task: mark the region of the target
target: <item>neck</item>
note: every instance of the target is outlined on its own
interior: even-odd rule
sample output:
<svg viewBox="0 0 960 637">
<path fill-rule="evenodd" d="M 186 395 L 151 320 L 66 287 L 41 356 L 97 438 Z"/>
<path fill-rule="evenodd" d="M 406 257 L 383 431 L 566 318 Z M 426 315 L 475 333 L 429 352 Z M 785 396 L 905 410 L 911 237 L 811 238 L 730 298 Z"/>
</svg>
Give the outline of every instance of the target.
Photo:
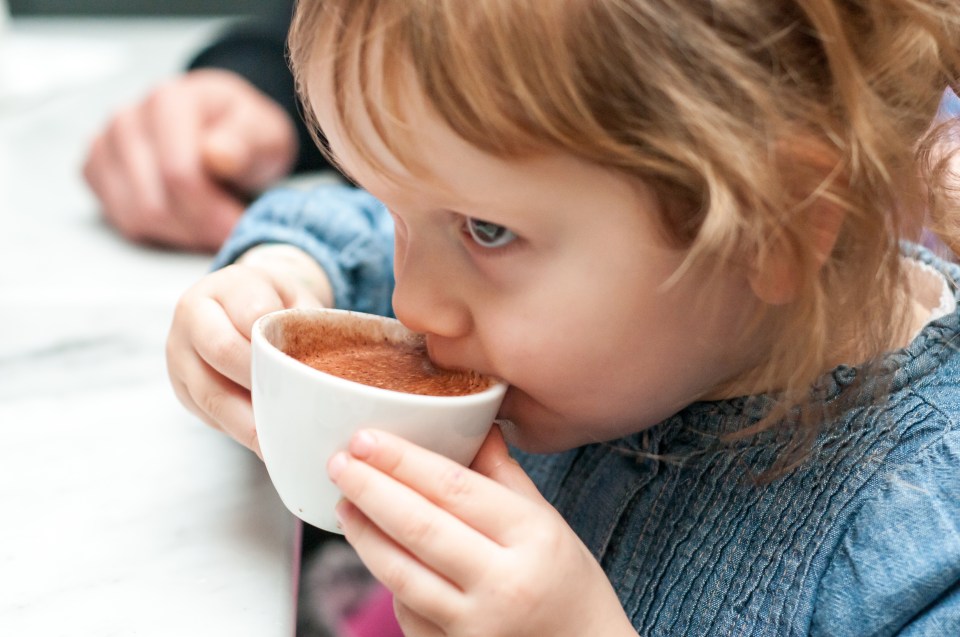
<svg viewBox="0 0 960 637">
<path fill-rule="evenodd" d="M 836 352 L 825 361 L 823 374 L 840 365 L 859 366 L 888 352 L 907 347 L 930 320 L 933 313 L 940 305 L 944 282 L 940 274 L 912 259 L 902 258 L 901 263 L 901 281 L 886 315 L 890 323 L 886 338 L 876 342 L 870 342 L 864 338 L 862 329 L 858 329 L 858 325 L 847 325 L 836 330 L 827 351 Z"/>
<path fill-rule="evenodd" d="M 886 315 L 889 322 L 884 338 L 871 340 L 858 323 L 836 319 L 832 325 L 823 350 L 829 353 L 824 359 L 817 375 L 826 374 L 840 365 L 859 366 L 888 352 L 907 347 L 930 319 L 932 311 L 939 306 L 943 283 L 939 276 L 911 260 L 904 259 L 902 284 L 897 291 Z M 746 373 L 715 387 L 703 397 L 708 400 L 716 400 L 752 394 L 774 393 L 788 385 L 788 378 L 793 369 L 785 370 L 782 377 L 760 380 L 761 361 L 756 361 L 754 367 L 748 367 Z M 752 337 L 756 349 L 770 352 L 781 332 L 761 329 Z"/>
</svg>

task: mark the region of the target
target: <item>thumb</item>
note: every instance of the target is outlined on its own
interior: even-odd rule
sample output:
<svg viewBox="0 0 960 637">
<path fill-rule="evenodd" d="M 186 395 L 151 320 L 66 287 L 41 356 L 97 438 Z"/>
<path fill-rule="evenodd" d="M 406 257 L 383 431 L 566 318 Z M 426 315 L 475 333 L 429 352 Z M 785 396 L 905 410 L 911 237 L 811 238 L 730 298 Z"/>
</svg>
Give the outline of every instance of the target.
<svg viewBox="0 0 960 637">
<path fill-rule="evenodd" d="M 533 499 L 542 501 L 543 499 L 536 486 L 530 479 L 519 464 L 510 456 L 509 451 L 499 426 L 494 424 L 472 463 L 470 468 L 515 492 Z"/>
<path fill-rule="evenodd" d="M 235 107 L 218 119 L 206 132 L 201 142 L 201 159 L 207 171 L 217 178 L 248 194 L 254 194 L 271 185 L 289 173 L 296 155 L 297 143 L 295 132 L 288 116 L 278 108 L 270 103 L 269 108 Z"/>
</svg>

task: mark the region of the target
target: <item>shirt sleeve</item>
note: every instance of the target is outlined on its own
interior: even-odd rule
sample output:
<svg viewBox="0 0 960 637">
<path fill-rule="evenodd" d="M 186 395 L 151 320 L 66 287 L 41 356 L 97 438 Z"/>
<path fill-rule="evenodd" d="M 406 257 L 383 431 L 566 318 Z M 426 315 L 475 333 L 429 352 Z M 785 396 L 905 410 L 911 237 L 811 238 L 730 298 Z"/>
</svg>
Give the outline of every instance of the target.
<svg viewBox="0 0 960 637">
<path fill-rule="evenodd" d="M 821 583 L 811 628 L 811 635 L 852 635 L 929 637 L 960 634 L 960 466 L 960 432 L 950 431 L 885 480 L 875 496 L 865 503 L 845 533 Z"/>
<path fill-rule="evenodd" d="M 282 243 L 292 245 L 311 255 L 325 271 L 332 285 L 336 307 L 388 316 L 392 316 L 393 268 L 393 221 L 387 209 L 371 195 L 362 190 L 342 185 L 322 185 L 309 190 L 277 189 L 270 191 L 255 201 L 242 217 L 214 260 L 213 269 L 228 265 L 254 246 L 266 243 Z"/>
</svg>

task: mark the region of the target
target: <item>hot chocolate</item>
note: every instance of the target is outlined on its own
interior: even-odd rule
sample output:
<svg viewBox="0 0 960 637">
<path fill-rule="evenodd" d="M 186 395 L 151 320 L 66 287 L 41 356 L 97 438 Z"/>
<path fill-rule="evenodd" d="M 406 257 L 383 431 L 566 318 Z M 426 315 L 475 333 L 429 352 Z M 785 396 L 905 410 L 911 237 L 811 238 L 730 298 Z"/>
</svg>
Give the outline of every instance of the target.
<svg viewBox="0 0 960 637">
<path fill-rule="evenodd" d="M 441 396 L 458 396 L 476 393 L 488 388 L 494 383 L 491 379 L 470 371 L 448 370 L 436 367 L 429 359 L 422 339 L 399 343 L 393 342 L 376 330 L 377 325 L 327 326 L 305 320 L 288 322 L 285 326 L 284 350 L 286 354 L 318 370 L 359 383 L 390 390 L 414 394 Z"/>
</svg>

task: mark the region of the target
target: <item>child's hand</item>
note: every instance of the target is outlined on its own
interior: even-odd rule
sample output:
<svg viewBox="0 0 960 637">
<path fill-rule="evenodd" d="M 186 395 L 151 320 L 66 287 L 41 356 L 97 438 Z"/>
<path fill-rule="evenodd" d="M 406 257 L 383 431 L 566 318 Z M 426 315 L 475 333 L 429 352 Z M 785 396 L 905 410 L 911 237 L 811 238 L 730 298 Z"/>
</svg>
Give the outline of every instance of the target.
<svg viewBox="0 0 960 637">
<path fill-rule="evenodd" d="M 406 635 L 417 636 L 584 635 L 636 635 L 601 567 L 560 515 L 545 501 L 518 464 L 510 458 L 500 432 L 495 426 L 470 469 L 382 431 L 363 431 L 354 436 L 347 451 L 333 456 L 327 469 L 347 500 L 338 506 L 343 531 L 373 574 L 393 592 L 398 619 Z"/>
<path fill-rule="evenodd" d="M 295 247 L 282 245 L 263 245 L 249 251 L 235 264 L 207 275 L 185 293 L 178 302 L 167 342 L 167 358 L 168 372 L 177 397 L 191 411 L 208 424 L 221 430 L 260 455 L 250 400 L 251 329 L 255 320 L 268 312 L 289 308 L 327 306 L 332 304 L 332 294 L 327 276 L 310 257 Z"/>
</svg>

